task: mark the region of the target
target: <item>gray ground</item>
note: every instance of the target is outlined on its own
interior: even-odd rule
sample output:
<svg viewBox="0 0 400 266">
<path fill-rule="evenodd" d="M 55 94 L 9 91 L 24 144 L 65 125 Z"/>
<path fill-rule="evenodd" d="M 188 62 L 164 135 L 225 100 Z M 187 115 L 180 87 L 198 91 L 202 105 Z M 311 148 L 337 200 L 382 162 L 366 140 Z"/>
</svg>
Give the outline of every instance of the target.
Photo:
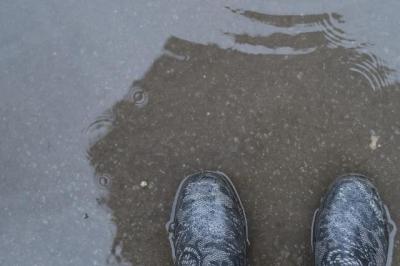
<svg viewBox="0 0 400 266">
<path fill-rule="evenodd" d="M 322 2 L 318 4 L 294 1 L 252 1 L 251 5 L 240 1 L 221 2 L 169 1 L 101 1 L 96 2 L 74 1 L 1 1 L 0 6 L 0 132 L 2 136 L 0 140 L 0 265 L 172 265 L 165 226 L 176 188 L 183 177 L 201 169 L 218 169 L 229 175 L 236 185 L 246 209 L 250 228 L 250 265 L 313 265 L 310 250 L 310 227 L 313 213 L 329 183 L 338 175 L 348 172 L 360 172 L 369 175 L 379 189 L 396 222 L 400 225 L 400 90 L 398 75 L 400 60 L 398 2 L 390 1 L 384 6 L 371 2 Z M 400 256 L 395 249 L 394 265 L 400 265 Z"/>
</svg>

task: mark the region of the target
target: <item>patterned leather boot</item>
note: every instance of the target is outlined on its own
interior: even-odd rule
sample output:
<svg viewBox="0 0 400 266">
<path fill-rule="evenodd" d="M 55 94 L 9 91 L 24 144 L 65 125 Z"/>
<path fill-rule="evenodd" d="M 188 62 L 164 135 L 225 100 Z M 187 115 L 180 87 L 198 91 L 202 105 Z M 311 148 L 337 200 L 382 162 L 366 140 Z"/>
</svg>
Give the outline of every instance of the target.
<svg viewBox="0 0 400 266">
<path fill-rule="evenodd" d="M 351 174 L 337 179 L 331 186 L 324 198 L 322 199 L 320 208 L 316 212 L 313 224 L 313 244 L 315 263 L 316 266 L 383 266 L 390 265 L 393 245 L 393 241 L 396 228 L 390 217 L 387 207 L 383 203 L 375 187 L 363 176 L 355 174 Z"/>
<path fill-rule="evenodd" d="M 244 210 L 236 190 L 228 177 L 220 172 L 203 171 L 189 176 L 183 180 L 176 194 L 171 215 L 171 219 L 167 225 L 175 265 L 180 266 L 246 266 L 246 249 L 248 244 L 247 235 L 247 224 Z"/>
</svg>

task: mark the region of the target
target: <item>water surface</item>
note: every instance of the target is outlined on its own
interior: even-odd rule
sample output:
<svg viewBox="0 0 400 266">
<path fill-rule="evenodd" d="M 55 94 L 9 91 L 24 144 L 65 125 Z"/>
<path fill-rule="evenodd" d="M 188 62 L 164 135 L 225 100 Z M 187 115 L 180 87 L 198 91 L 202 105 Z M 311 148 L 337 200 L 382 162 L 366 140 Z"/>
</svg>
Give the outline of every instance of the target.
<svg viewBox="0 0 400 266">
<path fill-rule="evenodd" d="M 385 5 L 369 2 L 323 2 L 319 3 L 286 1 L 273 2 L 253 1 L 250 5 L 239 1 L 212 3 L 157 2 L 103 1 L 95 5 L 74 1 L 66 3 L 13 2 L 1 4 L 0 75 L 2 94 L 0 105 L 2 141 L 0 145 L 2 230 L 0 265 L 172 265 L 165 224 L 168 218 L 175 191 L 182 177 L 201 169 L 221 170 L 229 175 L 238 189 L 248 216 L 250 231 L 250 265 L 313 265 L 309 238 L 312 215 L 329 183 L 343 172 L 359 172 L 369 175 L 379 189 L 395 220 L 399 224 L 399 211 L 400 93 L 398 74 L 400 67 L 397 9 L 400 5 L 394 1 Z M 400 264 L 396 249 L 393 265 Z"/>
</svg>

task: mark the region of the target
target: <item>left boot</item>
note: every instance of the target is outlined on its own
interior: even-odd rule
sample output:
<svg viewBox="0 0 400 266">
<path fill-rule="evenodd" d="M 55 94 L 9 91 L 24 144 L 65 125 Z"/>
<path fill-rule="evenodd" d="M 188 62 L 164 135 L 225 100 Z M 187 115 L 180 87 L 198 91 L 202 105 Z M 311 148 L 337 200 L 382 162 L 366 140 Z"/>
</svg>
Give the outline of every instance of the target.
<svg viewBox="0 0 400 266">
<path fill-rule="evenodd" d="M 180 266 L 246 266 L 247 233 L 247 224 L 244 210 L 236 190 L 228 177 L 220 172 L 215 172 L 207 171 L 194 174 L 184 179 L 181 184 L 176 195 L 171 215 L 171 219 L 167 225 L 175 265 Z"/>
</svg>

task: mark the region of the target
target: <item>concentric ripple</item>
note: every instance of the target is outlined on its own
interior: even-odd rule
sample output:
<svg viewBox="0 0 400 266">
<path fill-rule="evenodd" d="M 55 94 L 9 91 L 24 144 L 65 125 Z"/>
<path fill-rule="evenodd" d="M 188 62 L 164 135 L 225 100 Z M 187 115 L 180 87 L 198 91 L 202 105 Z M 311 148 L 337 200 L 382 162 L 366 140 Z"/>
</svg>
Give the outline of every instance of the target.
<svg viewBox="0 0 400 266">
<path fill-rule="evenodd" d="M 105 136 L 112 128 L 114 124 L 115 119 L 115 115 L 113 111 L 111 110 L 106 110 L 102 115 L 98 116 L 94 122 L 90 124 L 86 130 L 86 133 L 89 137 L 89 143 L 93 143 Z"/>
<path fill-rule="evenodd" d="M 148 95 L 146 91 L 142 88 L 136 84 L 134 83 L 130 88 L 125 98 L 127 101 L 131 102 L 136 106 L 140 108 L 141 108 L 147 105 L 148 101 Z"/>
<path fill-rule="evenodd" d="M 360 74 L 367 80 L 371 87 L 373 91 L 379 90 L 392 84 L 394 81 L 391 75 L 394 71 L 388 68 L 383 60 L 379 58 L 375 55 L 370 53 L 364 53 L 359 58 L 355 58 L 353 65 L 350 70 Z"/>
</svg>

